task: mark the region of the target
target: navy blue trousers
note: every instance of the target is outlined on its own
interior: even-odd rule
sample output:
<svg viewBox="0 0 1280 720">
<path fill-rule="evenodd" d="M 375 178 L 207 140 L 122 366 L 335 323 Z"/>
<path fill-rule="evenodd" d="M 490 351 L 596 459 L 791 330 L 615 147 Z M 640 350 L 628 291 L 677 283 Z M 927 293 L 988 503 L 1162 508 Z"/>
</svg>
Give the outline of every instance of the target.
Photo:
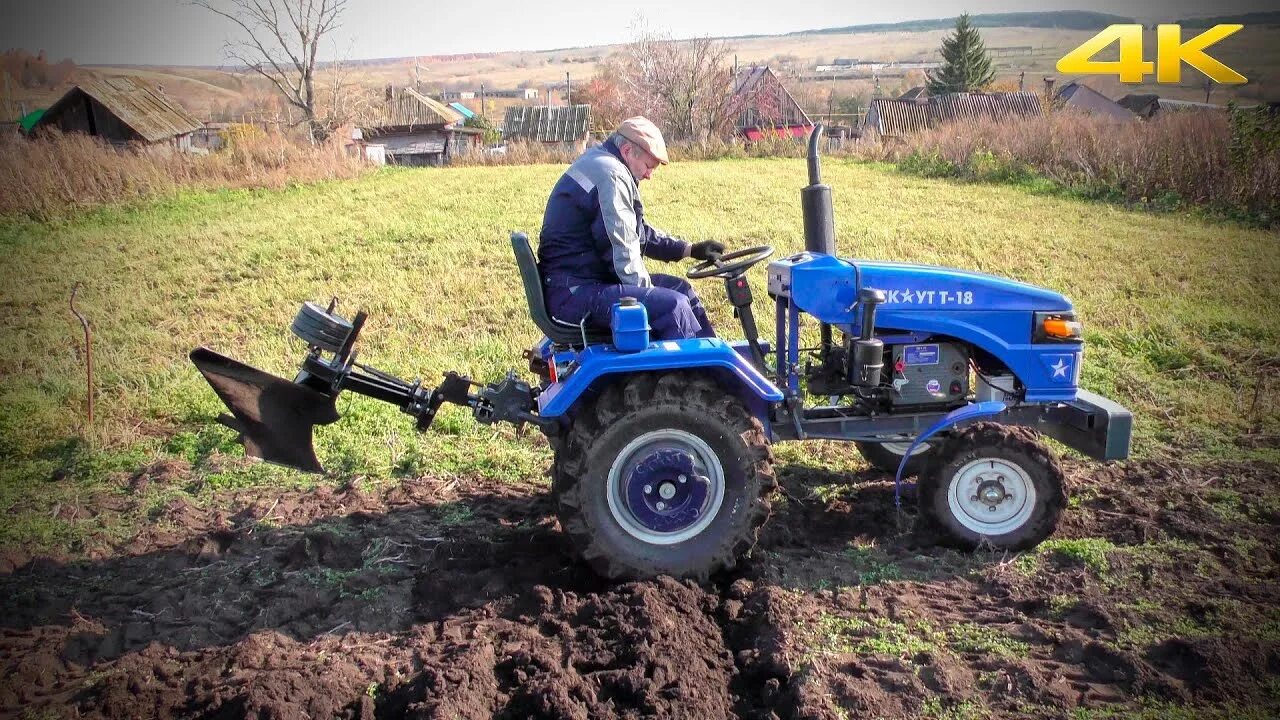
<svg viewBox="0 0 1280 720">
<path fill-rule="evenodd" d="M 627 285 L 587 284 L 575 288 L 549 287 L 546 293 L 548 309 L 552 316 L 561 321 L 578 325 L 585 316 L 588 325 L 608 329 L 610 324 L 612 306 L 622 297 L 636 297 L 646 308 L 651 329 L 651 339 L 656 341 L 715 336 L 702 303 L 688 281 L 671 275 L 653 274 L 651 278 L 655 286 L 647 288 Z"/>
</svg>

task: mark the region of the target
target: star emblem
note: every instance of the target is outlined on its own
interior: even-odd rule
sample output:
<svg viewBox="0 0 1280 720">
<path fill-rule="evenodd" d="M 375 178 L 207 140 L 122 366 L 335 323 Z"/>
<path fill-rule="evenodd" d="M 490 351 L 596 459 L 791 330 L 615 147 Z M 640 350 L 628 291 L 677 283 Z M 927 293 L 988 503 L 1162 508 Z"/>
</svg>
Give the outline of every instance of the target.
<svg viewBox="0 0 1280 720">
<path fill-rule="evenodd" d="M 1050 366 L 1053 372 L 1052 378 L 1066 378 L 1066 373 L 1070 366 L 1063 358 L 1059 358 L 1056 364 Z"/>
</svg>

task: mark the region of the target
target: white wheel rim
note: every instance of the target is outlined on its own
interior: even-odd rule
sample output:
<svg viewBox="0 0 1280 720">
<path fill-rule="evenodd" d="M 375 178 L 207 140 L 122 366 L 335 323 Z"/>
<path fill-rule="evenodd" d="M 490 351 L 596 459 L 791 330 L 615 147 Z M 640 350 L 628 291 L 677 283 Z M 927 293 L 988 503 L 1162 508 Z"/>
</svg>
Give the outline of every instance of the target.
<svg viewBox="0 0 1280 720">
<path fill-rule="evenodd" d="M 719 458 L 707 443 L 697 436 L 681 430 L 667 429 L 647 433 L 631 441 L 615 458 L 609 470 L 606 495 L 609 509 L 613 518 L 626 533 L 643 542 L 656 545 L 673 545 L 697 536 L 711 524 L 717 515 L 725 498 L 725 474 Z M 675 532 L 662 532 L 651 529 L 641 524 L 628 508 L 624 493 L 625 478 L 637 461 L 656 449 L 679 449 L 693 457 L 695 471 L 709 479 L 710 490 L 705 509 L 695 523 Z"/>
<path fill-rule="evenodd" d="M 1000 458 L 989 458 L 971 461 L 954 473 L 948 486 L 948 504 L 953 517 L 965 528 L 981 535 L 998 536 L 1012 532 L 1023 526 L 1032 516 L 1036 502 L 1035 486 L 1027 472 L 1019 464 Z"/>
<path fill-rule="evenodd" d="M 912 443 L 904 442 L 886 442 L 881 444 L 882 448 L 895 455 L 900 456 L 906 454 Z M 926 452 L 931 449 L 930 443 L 925 442 L 920 444 L 911 452 L 911 456 L 915 456 Z"/>
</svg>

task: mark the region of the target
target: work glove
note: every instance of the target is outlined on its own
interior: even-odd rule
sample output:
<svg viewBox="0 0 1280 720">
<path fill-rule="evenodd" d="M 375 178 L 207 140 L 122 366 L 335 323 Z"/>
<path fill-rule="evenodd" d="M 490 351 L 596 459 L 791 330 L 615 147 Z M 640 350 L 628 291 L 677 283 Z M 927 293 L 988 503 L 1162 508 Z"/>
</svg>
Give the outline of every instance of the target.
<svg viewBox="0 0 1280 720">
<path fill-rule="evenodd" d="M 690 257 L 698 260 L 705 261 L 719 258 L 725 251 L 726 247 L 722 242 L 711 240 L 692 243 L 690 250 Z"/>
</svg>

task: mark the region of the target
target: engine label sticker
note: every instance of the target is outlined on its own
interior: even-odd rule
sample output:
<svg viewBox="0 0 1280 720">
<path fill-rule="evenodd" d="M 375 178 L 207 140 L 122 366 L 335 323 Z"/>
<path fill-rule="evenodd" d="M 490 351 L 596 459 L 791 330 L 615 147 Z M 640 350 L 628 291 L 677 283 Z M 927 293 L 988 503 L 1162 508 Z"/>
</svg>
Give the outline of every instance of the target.
<svg viewBox="0 0 1280 720">
<path fill-rule="evenodd" d="M 899 304 L 944 305 L 971 305 L 975 303 L 974 293 L 970 291 L 951 291 L 904 289 L 886 290 L 886 303 Z"/>
<path fill-rule="evenodd" d="M 927 345 L 909 345 L 905 347 L 903 356 L 904 364 L 908 366 L 927 365 L 936 365 L 939 361 L 939 346 L 935 344 Z"/>
<path fill-rule="evenodd" d="M 941 383 L 936 379 L 930 379 L 926 385 L 926 390 L 930 393 L 936 395 L 941 394 Z"/>
</svg>

